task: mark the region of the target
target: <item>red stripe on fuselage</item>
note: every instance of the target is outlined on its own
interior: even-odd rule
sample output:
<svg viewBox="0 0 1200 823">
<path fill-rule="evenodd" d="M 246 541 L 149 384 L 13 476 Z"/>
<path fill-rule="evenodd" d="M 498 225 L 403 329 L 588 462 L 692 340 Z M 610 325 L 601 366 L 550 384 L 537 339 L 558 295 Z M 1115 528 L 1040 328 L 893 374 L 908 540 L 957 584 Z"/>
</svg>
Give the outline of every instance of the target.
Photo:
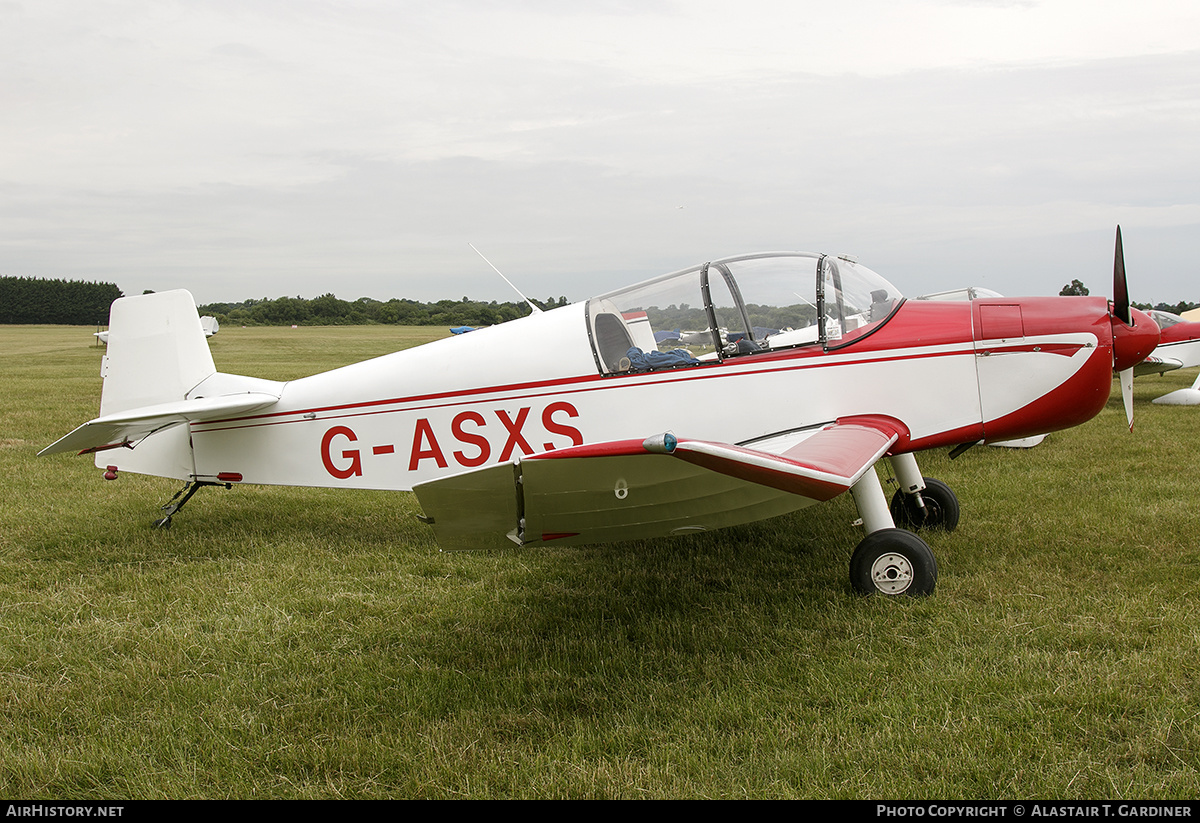
<svg viewBox="0 0 1200 823">
<path fill-rule="evenodd" d="M 485 399 L 491 403 L 595 392 L 647 384 L 662 385 L 699 380 L 714 380 L 824 368 L 844 367 L 864 364 L 974 355 L 973 347 L 967 343 L 960 350 L 924 352 L 918 350 L 896 351 L 887 356 L 860 356 L 849 358 L 840 353 L 804 352 L 798 355 L 790 352 L 770 353 L 663 371 L 605 376 L 590 375 L 447 392 L 301 409 L 193 423 L 193 431 L 203 433 L 261 426 L 306 422 L 305 414 L 323 414 L 322 421 L 443 408 L 457 406 L 471 398 Z M 783 360 L 807 360 L 762 369 L 763 362 L 777 362 Z M 820 362 L 810 362 L 819 356 Z"/>
<path fill-rule="evenodd" d="M 835 341 L 828 352 L 815 345 L 757 353 L 684 368 L 632 374 L 607 375 L 589 374 L 518 383 L 340 404 L 233 417 L 193 424 L 193 431 L 203 433 L 229 427 L 229 422 L 250 425 L 300 421 L 279 419 L 298 415 L 348 412 L 334 418 L 415 410 L 406 407 L 421 404 L 422 409 L 459 405 L 466 399 L 487 397 L 490 403 L 568 392 L 574 393 L 607 390 L 615 385 L 634 386 L 649 383 L 659 385 L 698 379 L 714 379 L 843 365 L 948 356 L 974 352 L 970 312 L 965 304 L 954 304 L 950 312 L 947 305 L 908 300 L 887 322 L 863 338 Z M 955 351 L 929 352 L 929 348 L 957 347 Z M 403 406 L 407 408 L 379 409 L 385 406 Z M 508 397 L 491 397 L 498 393 L 509 393 Z"/>
</svg>

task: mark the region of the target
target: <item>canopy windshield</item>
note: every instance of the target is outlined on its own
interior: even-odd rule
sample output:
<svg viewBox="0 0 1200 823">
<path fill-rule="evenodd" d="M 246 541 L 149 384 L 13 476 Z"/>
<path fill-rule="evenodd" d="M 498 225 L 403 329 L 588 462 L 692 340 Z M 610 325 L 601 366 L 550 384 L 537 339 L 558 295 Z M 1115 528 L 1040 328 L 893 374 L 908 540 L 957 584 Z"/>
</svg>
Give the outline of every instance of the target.
<svg viewBox="0 0 1200 823">
<path fill-rule="evenodd" d="M 880 275 L 850 260 L 800 252 L 778 252 L 738 256 L 706 263 L 589 300 L 587 315 L 598 362 L 604 372 L 638 370 L 640 353 L 670 354 L 679 364 L 662 357 L 650 356 L 657 366 L 690 364 L 794 346 L 817 345 L 833 348 L 848 344 L 887 320 L 903 296 Z"/>
<path fill-rule="evenodd" d="M 1185 321 L 1182 316 L 1160 310 L 1150 310 L 1148 313 L 1162 330 L 1168 327 Z"/>
</svg>

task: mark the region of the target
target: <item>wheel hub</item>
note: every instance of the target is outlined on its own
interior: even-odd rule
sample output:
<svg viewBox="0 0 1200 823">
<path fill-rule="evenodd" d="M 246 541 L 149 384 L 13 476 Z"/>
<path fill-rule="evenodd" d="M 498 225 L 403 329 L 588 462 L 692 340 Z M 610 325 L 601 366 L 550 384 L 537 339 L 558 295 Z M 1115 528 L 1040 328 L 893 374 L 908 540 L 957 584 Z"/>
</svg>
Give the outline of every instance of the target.
<svg viewBox="0 0 1200 823">
<path fill-rule="evenodd" d="M 931 527 L 937 527 L 942 525 L 944 519 L 942 512 L 938 503 L 930 497 L 924 497 L 923 501 L 925 505 L 925 513 L 923 525 Z"/>
<path fill-rule="evenodd" d="M 917 528 L 938 528 L 944 523 L 944 517 L 940 505 L 932 496 L 922 496 L 923 506 L 919 505 L 913 499 L 906 500 L 906 510 L 909 523 Z"/>
<path fill-rule="evenodd" d="M 875 586 L 880 592 L 891 595 L 903 594 L 912 584 L 914 579 L 914 572 L 912 564 L 909 559 L 899 553 L 889 552 L 882 555 L 873 562 L 871 569 L 871 577 Z"/>
</svg>

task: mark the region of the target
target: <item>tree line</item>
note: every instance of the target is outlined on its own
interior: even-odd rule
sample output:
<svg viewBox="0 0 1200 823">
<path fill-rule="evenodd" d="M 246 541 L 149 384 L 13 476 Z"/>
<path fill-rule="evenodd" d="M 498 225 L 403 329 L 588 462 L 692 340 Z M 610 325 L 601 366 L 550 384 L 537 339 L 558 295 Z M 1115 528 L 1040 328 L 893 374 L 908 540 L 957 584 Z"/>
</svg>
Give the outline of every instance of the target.
<svg viewBox="0 0 1200 823">
<path fill-rule="evenodd" d="M 0 324 L 45 324 L 90 325 L 108 324 L 110 304 L 124 295 L 115 284 L 106 283 L 4 276 L 0 280 Z"/>
<path fill-rule="evenodd" d="M 396 298 L 385 301 L 364 297 L 349 302 L 328 293 L 315 298 L 291 297 L 252 299 L 234 303 L 209 303 L 198 307 L 200 315 L 211 315 L 224 325 L 385 325 L 480 326 L 496 325 L 529 314 L 531 310 L 526 303 L 473 301 L 464 296 L 461 300 L 444 300 L 428 303 Z M 115 284 L 54 279 L 0 276 L 0 324 L 104 325 L 108 322 L 111 303 L 124 295 Z M 1177 303 L 1133 304 L 1138 309 L 1154 309 L 1179 314 L 1200 307 L 1198 303 L 1181 301 Z M 531 301 L 544 311 L 568 304 L 566 296 Z M 1064 295 L 1087 295 L 1089 290 L 1080 280 L 1074 280 L 1059 292 Z M 681 316 L 675 326 L 686 325 Z M 762 325 L 772 325 L 764 319 Z"/>
<path fill-rule="evenodd" d="M 1193 309 L 1200 308 L 1200 304 L 1184 301 L 1175 304 L 1161 303 L 1152 305 L 1139 303 L 1131 301 L 1131 305 L 1135 308 L 1146 311 L 1152 310 L 1162 311 L 1178 315 L 1182 315 L 1185 312 Z"/>
<path fill-rule="evenodd" d="M 385 301 L 365 297 L 349 302 L 328 293 L 315 298 L 289 297 L 251 299 L 236 303 L 211 303 L 198 306 L 200 314 L 213 316 L 223 325 L 368 325 L 372 324 L 403 325 L 469 326 L 476 327 L 494 325 L 527 315 L 532 311 L 526 303 L 473 301 L 464 296 L 461 300 L 443 300 L 431 303 L 395 298 Z M 544 310 L 567 305 L 566 296 L 531 302 Z"/>
<path fill-rule="evenodd" d="M 197 307 L 201 315 L 213 315 L 221 324 L 240 325 L 366 325 L 370 324 L 476 326 L 494 325 L 529 314 L 531 310 L 526 303 L 473 301 L 467 298 L 426 303 L 405 299 L 382 301 L 364 297 L 350 302 L 329 293 L 312 299 L 286 297 L 253 299 L 235 303 L 212 303 Z M 112 301 L 125 296 L 115 284 L 26 277 L 0 276 L 0 324 L 107 325 Z M 567 305 L 566 297 L 530 301 L 545 310 Z"/>
<path fill-rule="evenodd" d="M 1200 308 L 1200 304 L 1186 301 L 1181 301 L 1174 304 L 1162 302 L 1155 304 L 1131 302 L 1132 307 L 1145 311 L 1154 310 L 1180 315 L 1187 311 Z M 1086 296 L 1090 293 L 1088 288 L 1078 279 L 1073 279 L 1070 283 L 1064 286 L 1060 292 L 1060 296 Z"/>
</svg>

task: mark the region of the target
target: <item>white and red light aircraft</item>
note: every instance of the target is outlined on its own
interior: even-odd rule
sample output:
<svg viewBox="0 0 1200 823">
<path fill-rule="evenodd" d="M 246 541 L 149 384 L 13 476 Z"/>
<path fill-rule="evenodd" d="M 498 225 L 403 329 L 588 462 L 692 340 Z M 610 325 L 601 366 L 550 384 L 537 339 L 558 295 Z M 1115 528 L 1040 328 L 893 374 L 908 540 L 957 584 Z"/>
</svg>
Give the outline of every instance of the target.
<svg viewBox="0 0 1200 823">
<path fill-rule="evenodd" d="M 99 416 L 41 451 L 93 453 L 110 480 L 123 471 L 177 478 L 187 484 L 164 509 L 163 527 L 199 487 L 245 483 L 414 491 L 442 548 L 582 544 L 694 532 L 767 519 L 851 492 L 867 534 L 851 557 L 851 583 L 858 592 L 918 595 L 933 592 L 938 568 L 928 545 L 910 529 L 955 528 L 959 503 L 945 483 L 921 477 L 915 453 L 1060 430 L 1093 418 L 1109 399 L 1112 370 L 1127 371 L 1159 343 L 1154 321 L 1129 307 L 1118 228 L 1113 307 L 1103 298 L 998 298 L 961 302 L 906 301 L 884 278 L 848 259 L 800 252 L 760 253 L 716 260 L 581 302 L 286 383 L 220 373 L 214 365 L 190 294 L 178 291 L 123 298 L 113 303 Z M 713 329 L 703 343 L 661 353 L 654 342 L 656 329 Z M 901 487 L 889 504 L 873 466 L 887 456 Z"/>
<path fill-rule="evenodd" d="M 1142 363 L 1135 367 L 1135 375 L 1152 374 L 1161 374 L 1175 369 L 1192 367 L 1200 365 L 1200 321 L 1189 321 L 1176 314 L 1159 310 L 1151 310 L 1147 312 L 1160 328 L 1160 343 L 1151 354 Z"/>
<path fill-rule="evenodd" d="M 1200 365 L 1200 321 L 1187 319 L 1181 315 L 1160 311 L 1149 311 L 1150 315 L 1161 328 L 1160 344 L 1146 361 L 1138 365 L 1136 374 L 1148 372 L 1162 374 L 1170 370 Z M 1154 399 L 1152 403 L 1166 405 L 1200 405 L 1200 375 L 1190 387 L 1173 391 Z"/>
</svg>

